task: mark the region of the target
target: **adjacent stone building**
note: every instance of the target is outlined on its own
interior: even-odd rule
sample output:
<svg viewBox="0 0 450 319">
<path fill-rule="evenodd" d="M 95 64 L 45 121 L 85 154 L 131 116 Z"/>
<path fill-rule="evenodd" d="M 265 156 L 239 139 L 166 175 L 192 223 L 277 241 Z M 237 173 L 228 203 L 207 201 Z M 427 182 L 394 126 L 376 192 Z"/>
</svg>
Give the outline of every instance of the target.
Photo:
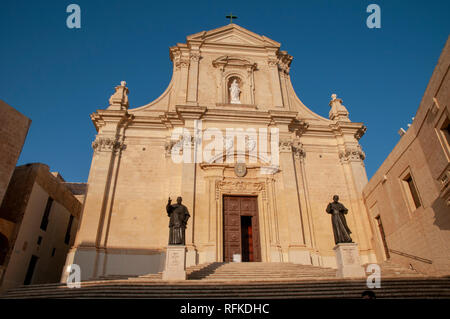
<svg viewBox="0 0 450 319">
<path fill-rule="evenodd" d="M 7 248 L 1 256 L 0 281 L 0 290 L 4 291 L 10 288 L 25 284 L 50 283 L 59 281 L 67 255 L 69 249 L 73 243 L 79 222 L 82 208 L 82 204 L 72 193 L 58 173 L 50 173 L 47 165 L 36 163 L 18 166 L 15 170 L 10 182 L 2 204 L 0 208 L 0 221 L 12 225 L 11 230 L 8 236 Z"/>
<path fill-rule="evenodd" d="M 23 146 L 31 123 L 32 121 L 0 99 L 0 152 L 1 156 L 0 163 L 0 205 L 7 188 Z M 8 227 L 2 225 L 0 221 L 0 233 L 3 227 Z"/>
<path fill-rule="evenodd" d="M 125 81 L 117 86 L 108 106 L 93 113 L 91 118 L 98 133 L 92 145 L 94 150 L 82 220 L 77 238 L 65 264 L 80 264 L 83 279 L 97 278 L 103 275 L 133 275 L 159 272 L 163 268 L 169 233 L 166 205 L 169 196 L 174 200 L 181 196 L 191 215 L 186 231 L 187 266 L 214 261 L 229 261 L 238 256 L 247 261 L 286 262 L 336 267 L 333 235 L 330 216 L 324 211 L 335 193 L 349 210 L 347 219 L 354 241 L 358 243 L 362 263 L 376 262 L 371 230 L 362 194 L 367 179 L 363 161 L 365 156 L 358 141 L 367 129 L 362 123 L 350 121 L 347 109 L 334 93 L 331 99 L 329 117 L 325 118 L 308 109 L 295 94 L 289 73 L 293 57 L 280 48 L 280 43 L 233 24 L 219 28 L 188 36 L 186 41 L 170 48 L 170 57 L 173 63 L 173 77 L 166 91 L 152 103 L 136 108 L 129 108 L 128 91 Z M 212 140 L 221 145 L 205 157 Z M 245 145 L 240 149 L 235 145 Z"/>
<path fill-rule="evenodd" d="M 23 146 L 31 123 L 32 121 L 0 99 L 0 205 L 1 205 Z M 10 221 L 0 217 L 0 279 L 4 268 L 5 259 L 10 247 L 10 242 L 14 232 L 15 224 Z"/>
<path fill-rule="evenodd" d="M 448 39 L 411 125 L 390 154 L 362 191 L 369 214 L 370 223 L 374 234 L 373 244 L 379 261 L 389 259 L 396 263 L 411 267 L 429 274 L 450 274 L 450 110 L 450 76 L 449 72 L 450 60 L 450 41 Z"/>
</svg>

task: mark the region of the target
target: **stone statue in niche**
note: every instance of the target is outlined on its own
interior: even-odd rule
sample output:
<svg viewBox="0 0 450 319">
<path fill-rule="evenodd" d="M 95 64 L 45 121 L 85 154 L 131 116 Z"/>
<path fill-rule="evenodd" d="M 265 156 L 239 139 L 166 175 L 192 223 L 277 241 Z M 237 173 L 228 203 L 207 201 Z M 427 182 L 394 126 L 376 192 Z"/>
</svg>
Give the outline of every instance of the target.
<svg viewBox="0 0 450 319">
<path fill-rule="evenodd" d="M 230 103 L 233 104 L 241 104 L 240 97 L 240 91 L 239 84 L 236 79 L 234 79 L 230 86 L 229 90 L 230 92 Z"/>
</svg>

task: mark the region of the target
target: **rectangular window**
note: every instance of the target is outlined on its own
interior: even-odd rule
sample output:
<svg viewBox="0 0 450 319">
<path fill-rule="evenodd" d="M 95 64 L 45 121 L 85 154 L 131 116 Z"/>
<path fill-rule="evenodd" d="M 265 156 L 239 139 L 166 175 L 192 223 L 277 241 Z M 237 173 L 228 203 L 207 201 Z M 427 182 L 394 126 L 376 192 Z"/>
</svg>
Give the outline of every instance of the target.
<svg viewBox="0 0 450 319">
<path fill-rule="evenodd" d="M 32 255 L 31 258 L 25 278 L 24 283 L 24 285 L 28 285 L 31 284 L 34 272 L 38 259 L 38 257 L 34 255 Z"/>
<path fill-rule="evenodd" d="M 50 212 L 53 202 L 53 198 L 49 197 L 47 202 L 45 210 L 41 223 L 40 228 L 45 231 L 46 231 L 48 224 L 49 220 L 49 216 Z"/>
<path fill-rule="evenodd" d="M 441 132 L 445 139 L 447 143 L 447 147 L 448 146 L 450 145 L 450 121 L 447 117 L 441 127 Z"/>
<path fill-rule="evenodd" d="M 64 243 L 65 241 L 65 244 L 69 244 L 70 242 L 70 238 L 71 230 L 73 222 L 74 216 L 72 215 L 70 215 L 70 217 L 66 232 Z"/>
<path fill-rule="evenodd" d="M 403 180 L 407 187 L 406 188 L 408 192 L 408 194 L 411 200 L 411 204 L 413 204 L 415 209 L 416 209 L 421 206 L 420 198 L 419 197 L 418 192 L 411 174 L 408 174 Z"/>
<path fill-rule="evenodd" d="M 38 238 L 37 245 L 40 245 L 42 241 L 42 237 L 40 235 Z"/>
<path fill-rule="evenodd" d="M 51 255 L 53 257 L 55 254 L 56 248 L 53 248 Z"/>
</svg>

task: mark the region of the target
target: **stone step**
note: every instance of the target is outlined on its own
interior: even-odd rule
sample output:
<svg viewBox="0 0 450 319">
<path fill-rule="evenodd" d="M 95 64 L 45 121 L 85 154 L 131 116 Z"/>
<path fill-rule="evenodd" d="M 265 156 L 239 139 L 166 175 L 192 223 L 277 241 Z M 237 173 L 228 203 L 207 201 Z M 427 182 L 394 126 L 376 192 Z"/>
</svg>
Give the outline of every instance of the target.
<svg viewBox="0 0 450 319">
<path fill-rule="evenodd" d="M 302 265 L 290 263 L 255 263 L 251 262 L 235 263 L 215 262 L 188 267 L 186 271 L 188 279 L 192 280 L 207 279 L 228 280 L 226 279 L 234 280 L 241 279 L 243 280 L 252 279 L 256 280 L 264 277 L 265 280 L 271 280 L 291 278 L 301 278 L 332 277 L 336 275 L 336 270 L 331 268 L 327 268 L 308 265 Z M 413 270 L 403 268 L 393 264 L 381 264 L 382 269 L 381 272 L 382 277 L 391 277 L 426 276 Z M 162 273 L 144 275 L 136 277 L 140 280 L 145 279 L 162 280 Z M 104 276 L 99 279 L 106 280 L 112 280 L 129 278 L 132 279 L 137 276 L 113 275 L 111 276 Z"/>
<path fill-rule="evenodd" d="M 322 292 L 296 292 L 288 293 L 282 292 L 252 293 L 238 292 L 226 294 L 222 292 L 218 293 L 209 293 L 208 295 L 187 293 L 183 295 L 165 294 L 159 293 L 155 294 L 139 292 L 139 293 L 126 291 L 108 292 L 103 293 L 101 292 L 90 293 L 80 292 L 69 295 L 56 295 L 52 294 L 22 297 L 21 296 L 11 297 L 10 298 L 24 299 L 29 298 L 102 298 L 154 298 L 162 298 L 166 299 L 173 298 L 182 298 L 188 296 L 190 299 L 197 298 L 203 299 L 210 298 L 268 298 L 272 299 L 279 298 L 360 298 L 364 290 L 359 290 L 351 292 L 330 292 L 326 291 Z M 420 292 L 397 291 L 381 292 L 375 292 L 377 298 L 436 298 L 449 298 L 450 294 L 444 294 L 439 290 L 434 291 Z"/>
<path fill-rule="evenodd" d="M 346 288 L 344 289 L 358 288 L 365 285 L 363 284 L 365 283 L 359 282 L 347 284 L 342 282 L 335 281 L 328 284 L 322 284 L 316 281 L 315 283 L 293 285 L 288 283 L 267 284 L 261 283 L 244 283 L 237 285 L 224 285 L 220 287 L 216 287 L 213 285 L 202 284 L 196 285 L 181 285 L 174 283 L 170 285 L 152 285 L 129 283 L 124 282 L 124 283 L 113 285 L 108 284 L 104 285 L 98 284 L 97 285 L 83 286 L 79 289 L 87 290 L 91 289 L 92 290 L 108 288 L 109 289 L 133 289 L 142 290 L 149 289 L 157 291 L 179 291 L 186 290 L 193 291 L 198 290 L 202 291 L 213 290 L 228 290 L 237 289 L 241 290 L 264 289 L 278 289 L 282 288 L 286 290 L 293 289 L 333 289 Z M 427 281 L 418 283 L 409 281 L 402 284 L 398 283 L 384 283 L 382 287 L 384 289 L 388 288 L 421 289 L 433 289 L 437 287 L 448 287 L 449 282 L 444 283 L 440 282 Z M 11 290 L 9 293 L 22 292 L 29 291 L 27 292 L 57 291 L 60 289 L 68 291 L 74 291 L 78 289 L 72 289 L 62 286 L 57 289 L 53 288 L 49 288 L 35 287 L 28 289 L 19 288 Z"/>
<path fill-rule="evenodd" d="M 213 262 L 189 267 L 186 270 L 188 280 L 198 280 L 205 279 L 209 280 L 214 279 L 223 281 L 228 279 L 231 280 L 257 280 L 262 279 L 267 280 L 313 278 L 322 277 L 324 278 L 336 276 L 336 270 L 332 268 L 319 267 L 310 265 L 302 265 L 290 263 L 243 262 L 237 263 Z M 426 275 L 420 274 L 413 270 L 404 268 L 394 264 L 385 262 L 381 266 L 381 273 L 382 277 L 423 277 Z M 113 275 L 100 277 L 101 280 L 133 279 L 142 280 L 162 280 L 162 272 L 154 274 L 150 274 L 139 276 Z"/>
<path fill-rule="evenodd" d="M 179 298 L 189 296 L 189 298 L 321 298 L 360 298 L 362 291 L 366 290 L 365 281 L 357 280 L 329 280 L 316 282 L 266 284 L 247 284 L 209 285 L 205 284 L 193 285 L 180 284 L 162 285 L 149 285 L 124 282 L 114 284 L 98 282 L 85 285 L 78 289 L 70 289 L 60 285 L 59 289 L 52 287 L 35 287 L 41 285 L 36 285 L 31 289 L 14 289 L 8 293 L 7 298 L 74 298 L 78 297 L 87 298 Z M 430 278 L 423 280 L 396 280 L 383 282 L 382 288 L 373 290 L 378 298 L 391 298 L 395 297 L 410 298 L 450 298 L 450 279 L 441 279 Z"/>
<path fill-rule="evenodd" d="M 81 287 L 111 286 L 111 287 L 124 285 L 140 287 L 145 286 L 151 286 L 164 288 L 168 287 L 172 287 L 172 284 L 166 282 L 155 283 L 150 281 L 146 283 L 144 282 L 135 283 L 130 280 L 117 280 L 115 281 L 86 281 L 81 283 Z M 308 281 L 287 283 L 283 282 L 284 287 L 305 287 L 318 285 L 323 286 L 337 285 L 344 286 L 348 286 L 359 285 L 362 281 L 364 284 L 364 280 L 355 279 L 351 280 L 347 279 L 325 279 L 327 280 L 315 281 Z M 395 285 L 406 286 L 414 284 L 415 285 L 420 285 L 447 284 L 450 280 L 449 278 L 433 277 L 422 279 L 410 278 L 410 280 L 400 279 L 397 280 L 391 279 L 385 282 L 385 285 Z M 66 288 L 66 284 L 46 284 L 23 286 L 11 290 L 11 291 L 20 290 L 22 291 L 27 290 L 46 289 L 61 288 Z M 202 286 L 202 284 L 195 283 L 188 281 L 179 281 L 176 285 L 181 288 L 186 286 L 194 286 L 192 287 Z M 275 287 L 279 284 L 275 282 L 276 283 L 265 283 L 264 287 Z M 247 287 L 260 286 L 257 284 L 252 283 L 244 286 L 240 283 L 240 287 Z M 224 283 L 223 287 L 233 287 L 234 283 Z"/>
<path fill-rule="evenodd" d="M 61 283 L 40 285 L 23 286 L 9 291 L 4 297 L 9 298 L 150 298 L 305 298 L 360 298 L 362 291 L 367 290 L 365 279 L 336 279 L 336 269 L 326 268 L 309 265 L 300 265 L 289 263 L 216 263 L 197 265 L 187 268 L 188 280 L 174 283 L 163 281 L 161 273 L 138 276 L 115 275 L 105 276 L 99 279 L 81 282 L 81 288 L 70 289 Z M 374 290 L 378 298 L 450 298 L 450 278 L 434 277 L 427 277 L 414 271 L 393 265 L 381 265 L 382 277 L 382 288 Z"/>
</svg>

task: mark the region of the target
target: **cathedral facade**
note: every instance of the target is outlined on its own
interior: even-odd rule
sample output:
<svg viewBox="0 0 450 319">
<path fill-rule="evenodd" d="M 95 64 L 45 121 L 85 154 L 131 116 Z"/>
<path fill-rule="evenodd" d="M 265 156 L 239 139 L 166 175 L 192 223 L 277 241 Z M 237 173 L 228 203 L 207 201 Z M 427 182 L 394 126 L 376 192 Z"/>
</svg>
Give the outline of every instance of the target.
<svg viewBox="0 0 450 319">
<path fill-rule="evenodd" d="M 376 262 L 373 246 L 373 237 L 362 195 L 367 179 L 363 161 L 365 156 L 358 142 L 367 128 L 361 123 L 351 122 L 346 108 L 335 94 L 331 96 L 329 118 L 314 113 L 303 104 L 294 91 L 289 74 L 292 56 L 280 49 L 280 43 L 233 24 L 188 36 L 186 42 L 170 48 L 170 57 L 173 63 L 172 79 L 166 91 L 152 103 L 136 108 L 129 108 L 127 87 L 125 81 L 117 86 L 107 108 L 98 110 L 90 116 L 98 133 L 92 145 L 94 150 L 81 224 L 74 244 L 65 264 L 80 264 L 83 280 L 108 275 L 139 275 L 162 271 L 169 237 L 169 220 L 166 211 L 169 196 L 174 201 L 179 195 L 190 214 L 185 233 L 187 266 L 218 261 L 288 262 L 330 267 L 336 267 L 331 219 L 325 210 L 335 193 L 348 209 L 347 222 L 352 232 L 352 240 L 358 244 L 362 264 Z"/>
</svg>

